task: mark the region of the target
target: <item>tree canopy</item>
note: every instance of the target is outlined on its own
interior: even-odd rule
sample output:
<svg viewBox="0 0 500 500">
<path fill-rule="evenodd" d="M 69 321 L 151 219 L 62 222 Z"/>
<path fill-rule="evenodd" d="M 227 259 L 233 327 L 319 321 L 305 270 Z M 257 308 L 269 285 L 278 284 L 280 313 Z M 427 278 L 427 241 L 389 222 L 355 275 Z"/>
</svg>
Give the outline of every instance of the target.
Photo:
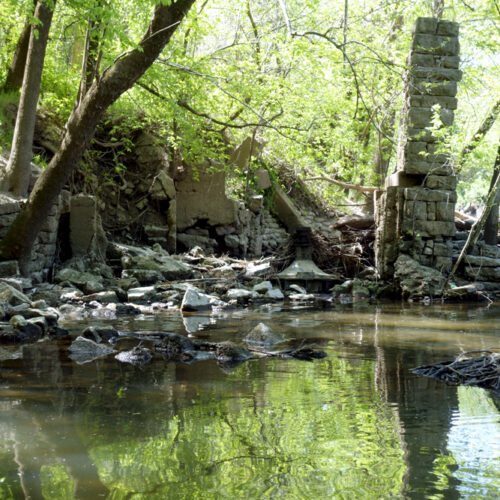
<svg viewBox="0 0 500 500">
<path fill-rule="evenodd" d="M 172 148 L 180 150 L 187 161 L 205 158 L 226 164 L 226 145 L 253 133 L 266 144 L 264 160 L 275 168 L 289 169 L 303 179 L 320 175 L 355 184 L 378 185 L 394 167 L 403 84 L 402 79 L 414 20 L 419 16 L 432 16 L 434 3 L 429 0 L 387 2 L 379 0 L 287 0 L 243 2 L 212 0 L 198 0 L 168 46 L 134 87 L 121 96 L 111 109 L 113 115 L 130 117 L 121 126 L 134 128 L 150 122 Z M 146 30 L 153 1 L 73 0 L 56 5 L 43 76 L 40 103 L 64 124 L 81 89 L 82 61 L 87 50 L 98 79 L 111 64 L 138 45 L 141 34 Z M 457 0 L 442 2 L 443 18 L 460 22 L 463 78 L 455 124 L 443 133 L 447 148 L 459 158 L 464 145 L 473 140 L 473 135 L 500 97 L 498 55 L 500 12 L 497 0 L 463 2 Z M 459 192 L 465 202 L 476 198 L 488 189 L 489 175 L 477 175 L 493 167 L 499 131 L 497 122 L 469 155 L 462 170 Z M 26 19 L 32 17 L 33 1 L 6 0 L 0 7 L 4 22 L 0 30 L 0 82 L 4 81 Z M 330 184 L 315 183 L 325 197 L 337 198 L 342 191 Z M 115 129 L 117 142 L 127 130 Z M 11 137 L 2 137 L 7 148 Z"/>
</svg>

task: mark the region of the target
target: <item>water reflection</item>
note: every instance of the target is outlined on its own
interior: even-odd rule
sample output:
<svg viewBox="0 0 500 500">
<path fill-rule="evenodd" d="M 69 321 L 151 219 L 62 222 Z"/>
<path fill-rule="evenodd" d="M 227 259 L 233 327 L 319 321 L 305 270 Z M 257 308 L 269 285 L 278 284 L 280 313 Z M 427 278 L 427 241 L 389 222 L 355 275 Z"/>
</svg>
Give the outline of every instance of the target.
<svg viewBox="0 0 500 500">
<path fill-rule="evenodd" d="M 449 387 L 431 380 L 414 377 L 408 369 L 456 355 L 459 346 L 465 350 L 499 345 L 493 321 L 500 310 L 456 307 L 385 306 L 376 308 L 369 306 L 332 310 L 239 311 L 234 315 L 224 313 L 207 323 L 202 334 L 215 339 L 239 340 L 261 320 L 290 339 L 315 338 L 330 356 L 312 363 L 277 359 L 252 361 L 224 374 L 212 359 L 191 365 L 156 362 L 141 370 L 110 358 L 77 367 L 66 356 L 66 346 L 43 343 L 24 347 L 22 357 L 0 353 L 0 498 L 108 498 L 112 499 L 217 498 L 494 498 L 500 486 L 500 419 L 496 399 L 481 389 Z M 120 329 L 185 331 L 181 317 L 166 314 L 120 321 Z M 84 325 L 69 325 L 77 331 Z"/>
</svg>

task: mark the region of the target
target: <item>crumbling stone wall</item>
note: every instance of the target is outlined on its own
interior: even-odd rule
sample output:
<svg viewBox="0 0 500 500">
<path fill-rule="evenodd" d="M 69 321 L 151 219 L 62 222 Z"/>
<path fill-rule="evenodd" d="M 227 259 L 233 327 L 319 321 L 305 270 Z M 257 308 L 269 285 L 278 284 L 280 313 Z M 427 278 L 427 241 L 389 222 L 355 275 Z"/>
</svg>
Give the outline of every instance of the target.
<svg viewBox="0 0 500 500">
<path fill-rule="evenodd" d="M 400 141 L 398 147 L 397 172 L 386 179 L 386 188 L 377 201 L 377 230 L 376 253 L 377 267 L 383 277 L 393 276 L 395 262 L 400 253 L 409 255 L 420 264 L 442 271 L 450 270 L 452 263 L 452 238 L 455 233 L 454 214 L 456 198 L 456 179 L 453 174 L 449 155 L 441 150 L 433 129 L 435 118 L 439 117 L 442 124 L 447 126 L 452 124 L 457 103 L 456 95 L 457 85 L 462 76 L 459 65 L 458 23 L 432 18 L 419 18 L 415 25 L 405 80 L 405 90 Z"/>
<path fill-rule="evenodd" d="M 57 250 L 57 238 L 59 221 L 62 203 L 60 195 L 51 209 L 50 213 L 41 229 L 33 247 L 30 267 L 31 271 L 31 277 L 35 283 L 45 281 L 49 278 L 52 271 Z M 4 237 L 7 231 L 21 209 L 22 203 L 21 201 L 4 193 L 0 193 L 0 239 Z"/>
</svg>

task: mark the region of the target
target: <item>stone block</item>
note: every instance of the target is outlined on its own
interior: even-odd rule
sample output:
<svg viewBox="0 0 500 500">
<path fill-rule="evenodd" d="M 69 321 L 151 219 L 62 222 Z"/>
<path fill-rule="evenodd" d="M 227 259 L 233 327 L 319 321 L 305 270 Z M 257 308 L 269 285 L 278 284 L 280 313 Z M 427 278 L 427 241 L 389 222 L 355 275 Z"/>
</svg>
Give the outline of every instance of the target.
<svg viewBox="0 0 500 500">
<path fill-rule="evenodd" d="M 414 229 L 415 233 L 423 237 L 432 237 L 440 235 L 448 236 L 452 237 L 456 231 L 454 222 L 432 221 L 415 221 Z"/>
<path fill-rule="evenodd" d="M 426 81 L 432 82 L 451 81 L 460 81 L 462 77 L 462 71 L 455 69 L 446 68 L 438 67 L 431 67 L 415 66 L 410 69 L 411 77 L 415 79 L 422 79 Z"/>
<path fill-rule="evenodd" d="M 455 56 L 459 54 L 460 48 L 457 36 L 450 36 L 415 33 L 413 38 L 411 47 L 414 52 L 422 53 L 426 54 L 431 53 L 436 55 Z"/>
<path fill-rule="evenodd" d="M 434 242 L 434 245 L 433 252 L 435 256 L 449 257 L 453 256 L 452 255 L 453 248 L 451 242 Z"/>
<path fill-rule="evenodd" d="M 19 272 L 18 261 L 12 260 L 10 261 L 4 261 L 0 262 L 0 277 L 4 277 L 17 276 L 19 275 Z"/>
<path fill-rule="evenodd" d="M 443 190 L 447 190 L 452 191 L 456 189 L 457 181 L 456 176 L 446 176 L 430 175 L 425 178 L 424 182 L 424 186 L 431 189 Z"/>
<path fill-rule="evenodd" d="M 427 220 L 427 203 L 423 201 L 406 201 L 404 205 L 404 214 L 405 218 L 409 219 L 422 220 Z"/>
<path fill-rule="evenodd" d="M 176 195 L 176 191 L 173 179 L 167 173 L 166 169 L 164 169 L 159 171 L 151 187 L 150 192 L 150 198 L 157 200 L 173 199 Z"/>
<path fill-rule="evenodd" d="M 457 81 L 430 82 L 425 80 L 415 79 L 409 86 L 408 90 L 410 95 L 420 95 L 444 97 L 455 97 L 457 93 Z"/>
<path fill-rule="evenodd" d="M 454 221 L 454 217 L 455 205 L 454 203 L 440 202 L 436 202 L 436 220 L 443 221 Z"/>
<path fill-rule="evenodd" d="M 420 128 L 408 127 L 407 132 L 408 137 L 409 141 L 413 142 L 414 141 L 431 143 L 436 142 L 436 138 L 428 129 L 424 128 Z"/>
<path fill-rule="evenodd" d="M 464 260 L 468 265 L 478 267 L 496 267 L 500 268 L 500 259 L 491 257 L 481 256 L 467 255 Z"/>
<path fill-rule="evenodd" d="M 260 213 L 262 211 L 263 207 L 263 196 L 261 195 L 257 195 L 259 196 L 254 196 L 250 198 L 248 205 L 249 210 L 256 214 Z"/>
<path fill-rule="evenodd" d="M 408 153 L 413 154 L 427 154 L 428 152 L 428 148 L 427 150 L 428 143 L 421 141 L 423 142 L 417 141 L 406 142 L 408 143 L 405 146 L 405 153 L 408 154 Z"/>
<path fill-rule="evenodd" d="M 235 201 L 228 198 L 225 193 L 225 174 L 223 171 L 217 172 L 209 172 L 205 166 L 198 168 L 197 176 L 192 172 L 182 180 L 176 183 L 177 192 L 176 199 L 176 230 L 180 232 L 195 225 L 198 220 L 205 220 L 210 226 L 233 224 L 236 220 L 236 212 L 237 206 Z"/>
<path fill-rule="evenodd" d="M 6 193 L 0 193 L 0 216 L 7 214 L 13 214 L 13 213 L 17 214 L 20 210 L 21 206 L 19 201 Z"/>
<path fill-rule="evenodd" d="M 101 225 L 100 217 L 97 212 L 97 206 L 95 197 L 87 195 L 72 196 L 70 214 L 70 241 L 72 253 L 74 257 L 80 257 L 92 253 L 96 253 L 97 255 L 104 256 L 107 245 L 107 240 Z"/>
<path fill-rule="evenodd" d="M 272 184 L 269 173 L 266 169 L 262 168 L 256 171 L 256 181 L 258 189 L 263 190 L 269 189 L 272 185 Z"/>
<path fill-rule="evenodd" d="M 404 191 L 404 196 L 405 200 L 412 201 L 440 202 L 445 202 L 453 204 L 456 202 L 457 198 L 456 192 L 451 191 L 433 190 L 425 188 L 406 188 Z"/>
<path fill-rule="evenodd" d="M 433 163 L 422 161 L 411 160 L 407 160 L 404 165 L 404 172 L 408 174 L 424 174 L 439 175 L 446 176 L 452 174 L 452 169 L 450 165 L 446 164 Z"/>
<path fill-rule="evenodd" d="M 398 171 L 390 176 L 386 177 L 385 183 L 385 187 L 395 187 L 393 186 L 402 187 L 411 187 L 421 185 L 422 181 L 422 177 L 420 176 L 408 175 L 401 171 Z"/>
<path fill-rule="evenodd" d="M 500 281 L 500 267 L 476 267 L 466 266 L 464 271 L 467 278 L 475 280 L 493 281 L 497 282 Z"/>
<path fill-rule="evenodd" d="M 425 238 L 431 238 L 435 236 L 453 236 L 455 233 L 455 225 L 453 222 L 431 221 L 419 220 L 411 221 L 405 220 L 403 223 L 403 232 L 407 232 Z"/>
<path fill-rule="evenodd" d="M 460 60 L 459 56 L 442 56 L 430 54 L 423 54 L 416 52 L 411 51 L 408 60 L 408 64 L 414 66 L 432 67 L 436 67 L 454 69 L 458 69 L 459 67 Z"/>
<path fill-rule="evenodd" d="M 59 222 L 59 218 L 55 216 L 50 216 L 52 217 L 47 217 L 41 229 L 41 231 L 56 233 L 58 228 Z"/>
<path fill-rule="evenodd" d="M 427 220 L 431 221 L 435 221 L 436 219 L 436 203 L 434 202 L 427 202 Z"/>
<path fill-rule="evenodd" d="M 416 162 L 424 162 L 428 163 L 430 168 L 443 165 L 447 165 L 451 167 L 451 159 L 449 155 L 444 153 L 435 154 L 425 153 L 419 154 L 406 154 L 406 161 L 411 163 Z"/>
<path fill-rule="evenodd" d="M 432 266 L 439 271 L 443 273 L 448 272 L 452 269 L 452 260 L 451 256 L 437 256 L 435 257 L 434 257 Z"/>
<path fill-rule="evenodd" d="M 433 17 L 419 17 L 416 21 L 413 29 L 413 33 L 428 34 L 435 34 L 437 30 L 438 26 L 438 19 Z"/>
<path fill-rule="evenodd" d="M 436 34 L 440 35 L 458 37 L 459 31 L 459 24 L 455 22 L 443 20 L 440 20 L 437 26 Z"/>
<path fill-rule="evenodd" d="M 294 205 L 292 201 L 281 188 L 277 187 L 274 193 L 273 201 L 275 213 L 280 220 L 290 232 L 295 231 L 298 227 L 302 227 L 306 226 L 305 222 L 297 209 Z"/>
<path fill-rule="evenodd" d="M 440 108 L 453 110 L 457 109 L 458 105 L 458 101 L 456 97 L 442 96 L 415 95 L 408 95 L 408 100 L 407 105 L 413 107 L 424 107 L 431 108 L 436 105 L 442 106 Z"/>
<path fill-rule="evenodd" d="M 432 125 L 434 117 L 437 112 L 431 108 L 417 107 L 412 107 L 408 112 L 410 126 L 417 128 L 424 128 L 428 127 Z M 453 111 L 446 109 L 439 109 L 439 116 L 443 125 L 445 126 L 449 126 L 453 123 L 454 115 Z"/>
</svg>

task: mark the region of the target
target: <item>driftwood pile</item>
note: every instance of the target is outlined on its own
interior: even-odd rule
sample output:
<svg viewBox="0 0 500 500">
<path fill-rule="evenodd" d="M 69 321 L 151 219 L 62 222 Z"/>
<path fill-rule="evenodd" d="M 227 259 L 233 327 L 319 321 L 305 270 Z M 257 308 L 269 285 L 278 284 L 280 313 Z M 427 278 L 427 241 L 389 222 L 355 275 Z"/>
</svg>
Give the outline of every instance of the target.
<svg viewBox="0 0 500 500">
<path fill-rule="evenodd" d="M 430 365 L 417 367 L 411 370 L 413 373 L 442 381 L 452 385 L 459 385 L 476 386 L 495 391 L 500 393 L 500 354 L 489 350 L 481 350 L 479 351 L 472 351 L 461 354 L 455 360 L 442 362 Z"/>
</svg>

